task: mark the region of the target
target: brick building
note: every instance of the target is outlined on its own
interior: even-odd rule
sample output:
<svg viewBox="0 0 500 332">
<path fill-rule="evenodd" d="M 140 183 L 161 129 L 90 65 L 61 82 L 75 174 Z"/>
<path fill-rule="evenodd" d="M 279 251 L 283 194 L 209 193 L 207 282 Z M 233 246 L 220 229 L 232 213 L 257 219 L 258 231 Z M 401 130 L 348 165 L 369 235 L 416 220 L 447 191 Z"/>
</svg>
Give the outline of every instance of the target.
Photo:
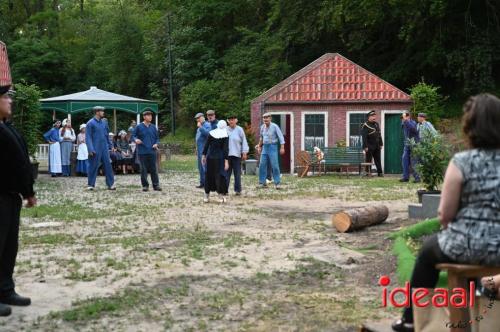
<svg viewBox="0 0 500 332">
<path fill-rule="evenodd" d="M 360 129 L 368 111 L 374 109 L 377 113 L 377 120 L 380 124 L 384 141 L 384 147 L 382 151 L 382 162 L 386 173 L 400 173 L 403 140 L 400 119 L 401 112 L 410 109 L 412 102 L 410 96 L 372 73 L 337 53 L 327 53 L 256 98 L 251 103 L 251 119 L 254 133 L 258 139 L 260 125 L 262 124 L 261 115 L 269 111 L 273 116 L 273 121 L 281 127 L 286 139 L 286 154 L 282 156 L 281 165 L 283 172 L 294 170 L 294 157 L 296 152 L 302 150 L 311 150 L 313 146 L 328 147 L 344 144 L 348 146 L 361 146 Z"/>
</svg>

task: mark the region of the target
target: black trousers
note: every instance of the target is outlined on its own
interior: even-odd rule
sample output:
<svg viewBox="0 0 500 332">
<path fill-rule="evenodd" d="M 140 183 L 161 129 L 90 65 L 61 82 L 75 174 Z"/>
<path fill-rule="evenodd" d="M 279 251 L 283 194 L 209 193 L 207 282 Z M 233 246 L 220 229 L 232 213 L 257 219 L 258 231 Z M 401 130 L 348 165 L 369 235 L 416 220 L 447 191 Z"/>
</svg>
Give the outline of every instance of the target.
<svg viewBox="0 0 500 332">
<path fill-rule="evenodd" d="M 452 263 L 454 261 L 444 254 L 441 250 L 438 243 L 437 234 L 434 234 L 425 241 L 416 260 L 415 266 L 411 276 L 410 287 L 413 288 L 435 288 L 438 280 L 440 271 L 435 268 L 435 265 L 441 263 Z M 404 309 L 403 318 L 408 322 L 413 322 L 413 317 L 412 306 Z"/>
<path fill-rule="evenodd" d="M 141 183 L 143 187 L 149 187 L 148 178 L 148 173 L 151 174 L 151 180 L 154 188 L 159 188 L 159 181 L 157 168 L 156 161 L 156 154 L 146 154 L 144 155 L 139 155 L 140 162 L 141 166 Z"/>
<path fill-rule="evenodd" d="M 383 173 L 381 162 L 381 149 L 379 148 L 368 148 L 367 152 L 366 153 L 366 157 L 365 161 L 371 163 L 373 158 L 375 163 L 378 175 Z M 371 171 L 369 168 L 368 173 L 371 173 Z"/>
<path fill-rule="evenodd" d="M 15 286 L 13 278 L 13 273 L 18 250 L 19 227 L 20 221 L 20 213 L 22 205 L 22 198 L 17 194 L 11 193 L 13 194 L 0 194 L 0 297 L 10 295 L 14 290 Z"/>
</svg>

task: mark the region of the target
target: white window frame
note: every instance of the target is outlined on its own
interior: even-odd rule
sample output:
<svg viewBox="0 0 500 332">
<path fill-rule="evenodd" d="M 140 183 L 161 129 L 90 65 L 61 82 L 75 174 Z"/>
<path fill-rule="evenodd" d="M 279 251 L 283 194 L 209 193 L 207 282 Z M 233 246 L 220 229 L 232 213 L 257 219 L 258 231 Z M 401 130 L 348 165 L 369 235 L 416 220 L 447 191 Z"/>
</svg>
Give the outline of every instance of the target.
<svg viewBox="0 0 500 332">
<path fill-rule="evenodd" d="M 355 111 L 357 110 L 353 111 L 347 111 L 346 114 L 346 135 L 345 139 L 346 143 L 346 146 L 350 146 L 350 115 L 353 114 L 366 114 L 370 111 L 364 110 Z"/>
<path fill-rule="evenodd" d="M 302 111 L 301 114 L 301 150 L 305 149 L 305 115 L 324 115 L 324 135 L 325 147 L 328 147 L 328 112 L 322 111 Z"/>
</svg>

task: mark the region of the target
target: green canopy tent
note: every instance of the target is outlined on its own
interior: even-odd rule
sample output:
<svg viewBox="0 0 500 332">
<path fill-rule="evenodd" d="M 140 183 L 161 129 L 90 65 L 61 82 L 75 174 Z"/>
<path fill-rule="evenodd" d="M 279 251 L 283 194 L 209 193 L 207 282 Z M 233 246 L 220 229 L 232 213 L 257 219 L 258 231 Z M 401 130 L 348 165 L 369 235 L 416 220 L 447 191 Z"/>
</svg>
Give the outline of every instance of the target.
<svg viewBox="0 0 500 332">
<path fill-rule="evenodd" d="M 70 120 L 72 116 L 70 115 L 90 110 L 96 106 L 102 106 L 109 110 L 113 110 L 114 124 L 114 132 L 117 132 L 116 123 L 116 111 L 118 110 L 130 113 L 136 114 L 138 124 L 140 121 L 140 115 L 146 108 L 150 108 L 155 114 L 155 123 L 158 128 L 158 105 L 156 102 L 117 94 L 102 90 L 92 85 L 89 90 L 61 96 L 43 99 L 40 100 L 42 110 L 52 110 L 55 118 L 55 111 L 59 111 L 67 114 Z"/>
</svg>

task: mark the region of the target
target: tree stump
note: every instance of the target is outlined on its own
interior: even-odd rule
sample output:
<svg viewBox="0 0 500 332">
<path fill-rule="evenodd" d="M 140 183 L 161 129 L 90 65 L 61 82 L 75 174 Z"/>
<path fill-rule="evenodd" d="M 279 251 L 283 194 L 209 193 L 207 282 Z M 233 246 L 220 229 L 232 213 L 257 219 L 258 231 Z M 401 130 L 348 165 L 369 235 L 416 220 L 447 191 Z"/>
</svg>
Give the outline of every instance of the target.
<svg viewBox="0 0 500 332">
<path fill-rule="evenodd" d="M 337 213 L 332 216 L 332 224 L 339 232 L 343 233 L 382 223 L 387 219 L 389 212 L 388 208 L 382 204 L 378 206 L 374 206 L 362 208 L 346 210 Z"/>
</svg>

